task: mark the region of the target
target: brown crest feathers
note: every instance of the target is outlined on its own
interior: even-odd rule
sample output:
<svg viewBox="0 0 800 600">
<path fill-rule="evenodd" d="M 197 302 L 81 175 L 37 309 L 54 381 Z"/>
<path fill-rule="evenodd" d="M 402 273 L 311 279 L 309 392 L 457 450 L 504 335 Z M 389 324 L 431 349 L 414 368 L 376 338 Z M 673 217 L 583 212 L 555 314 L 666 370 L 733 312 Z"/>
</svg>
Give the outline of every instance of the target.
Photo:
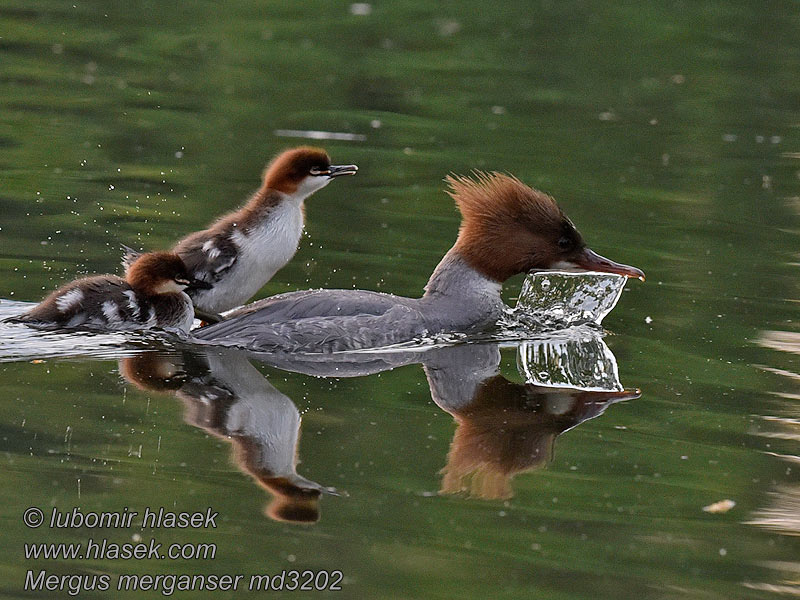
<svg viewBox="0 0 800 600">
<path fill-rule="evenodd" d="M 493 280 L 501 282 L 518 273 L 527 271 L 534 267 L 546 268 L 558 259 L 556 255 L 558 235 L 565 217 L 552 197 L 528 186 L 515 177 L 503 173 L 474 171 L 472 177 L 451 175 L 445 178 L 450 187 L 448 193 L 455 201 L 462 215 L 462 222 L 455 248 L 474 269 Z"/>
<path fill-rule="evenodd" d="M 169 252 L 149 252 L 141 255 L 131 264 L 126 273 L 126 281 L 131 287 L 144 293 L 152 293 L 154 288 L 165 281 L 171 280 L 177 277 L 185 279 L 190 278 L 183 260 L 176 254 Z"/>
<path fill-rule="evenodd" d="M 312 168 L 327 169 L 330 165 L 330 159 L 326 151 L 320 148 L 304 146 L 287 150 L 276 156 L 267 166 L 264 172 L 262 192 L 268 190 L 276 190 L 286 194 L 292 194 L 301 180 L 308 175 Z"/>
<path fill-rule="evenodd" d="M 455 201 L 466 223 L 476 220 L 521 219 L 532 221 L 557 221 L 561 216 L 561 211 L 553 198 L 547 194 L 528 186 L 514 176 L 497 172 L 486 172 L 475 170 L 472 177 L 450 175 L 445 179 L 450 188 L 447 192 Z"/>
</svg>

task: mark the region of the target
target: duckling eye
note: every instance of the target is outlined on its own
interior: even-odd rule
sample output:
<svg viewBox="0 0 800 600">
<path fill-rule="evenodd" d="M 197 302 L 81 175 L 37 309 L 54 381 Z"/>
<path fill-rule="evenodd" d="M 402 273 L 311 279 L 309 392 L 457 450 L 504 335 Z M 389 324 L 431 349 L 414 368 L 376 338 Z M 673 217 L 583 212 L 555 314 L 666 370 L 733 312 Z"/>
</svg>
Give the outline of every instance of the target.
<svg viewBox="0 0 800 600">
<path fill-rule="evenodd" d="M 330 170 L 322 167 L 312 167 L 309 172 L 312 176 L 328 175 L 330 172 Z"/>
<path fill-rule="evenodd" d="M 566 237 L 562 237 L 557 241 L 558 245 L 561 250 L 565 250 L 569 249 L 572 245 L 572 243 L 570 239 Z"/>
</svg>

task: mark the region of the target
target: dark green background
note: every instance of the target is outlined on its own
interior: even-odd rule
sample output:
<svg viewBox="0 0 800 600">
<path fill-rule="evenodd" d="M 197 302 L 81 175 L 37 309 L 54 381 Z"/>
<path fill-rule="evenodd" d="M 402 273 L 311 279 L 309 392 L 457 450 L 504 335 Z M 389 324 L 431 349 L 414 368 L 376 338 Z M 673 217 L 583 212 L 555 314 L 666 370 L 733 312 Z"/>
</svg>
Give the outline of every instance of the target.
<svg viewBox="0 0 800 600">
<path fill-rule="evenodd" d="M 789 354 L 764 347 L 770 331 L 796 332 L 800 159 L 800 14 L 796 1 L 507 2 L 374 2 L 370 15 L 353 15 L 348 2 L 115 2 L 4 0 L 0 8 L 0 297 L 33 301 L 76 275 L 117 270 L 120 243 L 162 249 L 247 198 L 269 156 L 302 140 L 275 137 L 276 129 L 308 129 L 362 134 L 367 141 L 324 141 L 335 162 L 359 164 L 359 176 L 336 182 L 307 201 L 308 234 L 295 258 L 260 294 L 310 287 L 360 287 L 416 296 L 455 236 L 459 217 L 443 190 L 443 176 L 476 168 L 505 170 L 555 195 L 597 252 L 644 269 L 647 283 L 631 282 L 606 324 L 624 385 L 643 389 L 642 398 L 619 405 L 560 438 L 550 467 L 515 478 L 513 500 L 491 501 L 435 495 L 455 424 L 432 403 L 422 369 L 414 365 L 377 376 L 337 382 L 264 369 L 271 382 L 305 411 L 299 471 L 316 481 L 348 490 L 349 498 L 323 498 L 321 522 L 308 528 L 275 523 L 262 514 L 269 496 L 232 465 L 229 445 L 185 424 L 175 398 L 139 391 L 121 381 L 115 361 L 53 361 L 1 365 L 0 590 L 8 597 L 32 597 L 19 591 L 26 569 L 177 572 L 273 572 L 284 568 L 341 569 L 347 575 L 343 598 L 772 598 L 776 589 L 799 594 L 798 458 L 797 340 L 781 345 Z M 102 510 L 164 506 L 189 511 L 214 506 L 225 519 L 214 533 L 165 533 L 164 541 L 215 541 L 218 558 L 209 563 L 25 564 L 23 541 L 84 541 L 87 531 L 51 532 L 23 528 L 20 514 L 29 505 Z M 758 510 L 777 506 L 781 532 L 747 524 Z M 738 504 L 727 514 L 705 514 L 702 507 L 727 497 Z M 518 380 L 510 353 L 502 371 Z M 509 299 L 519 290 L 519 279 L 506 286 Z"/>
</svg>

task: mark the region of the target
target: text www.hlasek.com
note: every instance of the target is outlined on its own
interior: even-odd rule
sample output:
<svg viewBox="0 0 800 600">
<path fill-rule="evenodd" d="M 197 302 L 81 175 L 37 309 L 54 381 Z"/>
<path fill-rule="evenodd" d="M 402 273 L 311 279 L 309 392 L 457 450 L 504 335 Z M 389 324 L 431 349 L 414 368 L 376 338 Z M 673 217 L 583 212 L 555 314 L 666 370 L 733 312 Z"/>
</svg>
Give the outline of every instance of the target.
<svg viewBox="0 0 800 600">
<path fill-rule="evenodd" d="M 44 543 L 32 544 L 24 543 L 25 559 L 59 559 L 128 560 L 163 559 L 167 558 L 173 560 L 201 560 L 214 559 L 216 555 L 216 544 L 210 543 L 184 544 L 171 544 L 166 551 L 162 551 L 162 544 L 153 539 L 146 543 L 126 543 L 120 544 L 112 543 L 105 539 L 95 541 L 91 538 L 85 543 L 86 549 L 82 551 L 84 544 L 80 543 L 64 544 Z"/>
<path fill-rule="evenodd" d="M 106 538 L 92 537 L 82 543 L 29 542 L 24 544 L 24 558 L 31 561 L 58 560 L 60 565 L 58 574 L 32 569 L 25 572 L 24 591 L 61 591 L 74 596 L 86 591 L 156 591 L 167 597 L 178 591 L 291 591 L 295 590 L 318 591 L 340 591 L 344 574 L 340 571 L 283 570 L 273 574 L 190 574 L 167 573 L 150 574 L 130 573 L 113 574 L 98 572 L 86 574 L 87 569 L 80 568 L 81 573 L 63 574 L 63 561 L 84 560 L 136 560 L 140 561 L 159 560 L 187 561 L 216 559 L 217 546 L 213 543 L 173 543 L 166 546 L 155 539 L 144 541 L 138 532 L 131 536 L 132 542 L 116 543 Z M 107 530 L 132 528 L 135 524 L 140 531 L 146 528 L 157 529 L 216 528 L 217 513 L 210 509 L 194 513 L 165 511 L 162 507 L 156 512 L 147 507 L 141 520 L 135 520 L 140 513 L 126 509 L 117 512 L 85 513 L 77 508 L 65 513 L 53 507 L 49 520 L 41 509 L 31 506 L 23 516 L 23 521 L 31 530 L 47 523 L 49 529 L 73 529 L 82 528 Z"/>
</svg>

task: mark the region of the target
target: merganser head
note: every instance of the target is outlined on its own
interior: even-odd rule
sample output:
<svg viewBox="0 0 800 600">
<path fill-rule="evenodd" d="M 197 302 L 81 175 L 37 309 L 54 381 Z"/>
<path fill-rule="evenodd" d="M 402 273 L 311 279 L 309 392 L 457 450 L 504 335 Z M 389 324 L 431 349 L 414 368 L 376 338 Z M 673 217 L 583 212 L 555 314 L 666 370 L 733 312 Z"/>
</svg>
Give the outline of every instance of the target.
<svg viewBox="0 0 800 600">
<path fill-rule="evenodd" d="M 450 187 L 449 195 L 454 198 L 463 218 L 455 248 L 472 267 L 495 281 L 502 282 L 515 274 L 538 270 L 596 271 L 613 273 L 644 280 L 644 273 L 637 268 L 617 263 L 598 255 L 588 248 L 573 223 L 562 211 L 551 196 L 527 186 L 515 177 L 495 172 L 489 173 L 476 171 L 473 178 L 449 175 L 446 180 Z"/>
<path fill-rule="evenodd" d="M 333 178 L 344 175 L 355 175 L 358 170 L 357 165 L 332 165 L 328 154 L 320 148 L 308 147 L 298 147 L 284 152 L 277 156 L 267 167 L 264 174 L 264 188 L 275 190 L 291 196 L 305 198 L 328 184 Z"/>
<path fill-rule="evenodd" d="M 210 289 L 212 284 L 196 279 L 190 275 L 182 259 L 176 254 L 165 252 L 152 252 L 143 254 L 131 264 L 126 273 L 126 280 L 132 288 L 148 295 L 179 293 L 190 287 L 197 289 Z"/>
</svg>

